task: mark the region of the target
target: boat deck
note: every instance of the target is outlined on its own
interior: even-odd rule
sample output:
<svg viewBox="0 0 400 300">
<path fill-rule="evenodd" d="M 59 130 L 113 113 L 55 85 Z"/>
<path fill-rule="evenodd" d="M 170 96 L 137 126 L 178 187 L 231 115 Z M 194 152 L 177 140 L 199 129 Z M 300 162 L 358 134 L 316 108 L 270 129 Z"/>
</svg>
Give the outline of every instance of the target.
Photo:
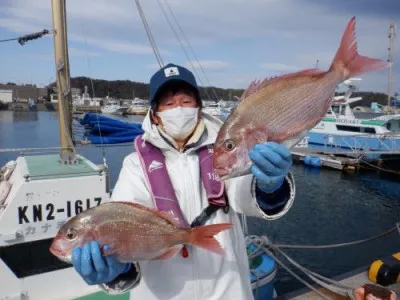
<svg viewBox="0 0 400 300">
<path fill-rule="evenodd" d="M 359 287 L 367 283 L 373 284 L 368 278 L 368 267 L 364 267 L 354 271 L 344 274 L 334 279 L 340 282 L 349 286 Z M 304 288 L 278 297 L 277 299 L 280 300 L 290 299 L 301 300 L 305 299 L 309 300 L 318 299 L 322 298 L 315 292 L 307 288 Z M 349 297 L 343 296 L 338 295 L 324 288 L 320 288 L 319 290 L 328 297 L 333 300 L 349 299 Z M 400 297 L 400 284 L 397 283 L 387 287 L 395 292 L 398 298 Z"/>
<path fill-rule="evenodd" d="M 83 176 L 98 175 L 100 171 L 98 167 L 92 164 L 86 159 L 78 155 L 77 158 L 80 161 L 76 164 L 68 165 L 60 163 L 59 162 L 60 155 L 52 154 L 48 155 L 24 156 L 28 173 L 31 180 L 47 179 L 56 178 L 65 178 L 70 177 Z"/>
</svg>

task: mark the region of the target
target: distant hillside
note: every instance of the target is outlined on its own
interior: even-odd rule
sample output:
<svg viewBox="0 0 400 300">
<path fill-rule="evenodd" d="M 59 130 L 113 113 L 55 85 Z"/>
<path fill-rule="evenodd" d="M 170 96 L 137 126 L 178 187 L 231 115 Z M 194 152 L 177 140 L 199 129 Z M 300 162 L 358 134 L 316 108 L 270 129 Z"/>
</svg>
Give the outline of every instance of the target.
<svg viewBox="0 0 400 300">
<path fill-rule="evenodd" d="M 133 96 L 136 97 L 148 99 L 149 91 L 149 86 L 147 83 L 128 81 L 130 80 L 120 80 L 110 81 L 98 79 L 93 79 L 93 84 L 96 97 L 106 97 L 106 96 L 123 99 L 132 99 Z M 80 88 L 83 93 L 84 87 L 87 86 L 89 94 L 92 96 L 92 91 L 90 78 L 84 77 L 73 77 L 71 80 L 71 86 L 75 88 Z M 220 100 L 222 98 L 228 100 L 230 92 L 232 93 L 232 97 L 239 96 L 243 93 L 243 89 L 223 89 L 214 87 L 215 92 Z M 200 91 L 202 99 L 206 99 L 210 98 L 215 101 L 215 95 L 210 87 L 200 87 Z M 55 86 L 55 82 L 50 85 L 51 88 Z M 207 95 L 208 92 L 209 97 Z"/>
<path fill-rule="evenodd" d="M 96 97 L 104 97 L 108 96 L 121 99 L 132 99 L 132 97 L 137 97 L 147 99 L 149 94 L 149 86 L 147 83 L 135 82 L 128 80 L 120 80 L 110 81 L 98 79 L 93 79 L 94 90 Z M 387 95 L 383 93 L 363 92 L 355 92 L 351 97 L 363 97 L 363 100 L 352 104 L 352 107 L 357 106 L 368 106 L 368 108 L 373 101 L 383 105 L 387 105 Z M 219 99 L 229 100 L 230 94 L 231 92 L 232 100 L 235 100 L 234 96 L 240 97 L 244 90 L 242 89 L 225 89 L 214 87 L 214 89 Z M 73 77 L 71 80 L 71 86 L 75 88 L 80 88 L 83 93 L 84 87 L 87 86 L 89 94 L 92 96 L 92 92 L 90 78 L 84 77 Z M 210 87 L 205 88 L 200 86 L 202 100 L 203 99 L 209 99 L 206 93 L 206 90 L 212 100 L 216 100 L 214 94 Z M 49 86 L 51 87 L 55 86 L 55 82 Z M 341 96 L 342 93 L 336 94 Z"/>
</svg>

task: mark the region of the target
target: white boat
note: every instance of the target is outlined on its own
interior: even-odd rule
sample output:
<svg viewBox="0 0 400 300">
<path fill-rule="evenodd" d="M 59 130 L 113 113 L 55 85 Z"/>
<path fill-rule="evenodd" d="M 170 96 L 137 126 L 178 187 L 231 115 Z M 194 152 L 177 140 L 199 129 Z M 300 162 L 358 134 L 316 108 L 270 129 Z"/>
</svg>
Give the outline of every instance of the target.
<svg viewBox="0 0 400 300">
<path fill-rule="evenodd" d="M 101 108 L 101 112 L 104 114 L 122 115 L 126 114 L 128 109 L 128 107 L 117 105 L 119 104 L 108 104 Z"/>
<path fill-rule="evenodd" d="M 351 103 L 361 100 L 361 97 L 350 98 L 351 94 L 356 88 L 351 84 L 345 96 L 336 96 L 334 101 L 324 118 L 307 134 L 309 146 L 328 146 L 337 148 L 356 149 L 360 149 L 374 151 L 385 151 L 400 150 L 400 115 L 382 115 L 367 119 L 356 118 L 350 106 Z"/>
<path fill-rule="evenodd" d="M 149 104 L 147 100 L 144 100 L 139 98 L 135 98 L 132 102 L 127 111 L 128 114 L 139 115 L 145 115 L 149 109 Z"/>
<path fill-rule="evenodd" d="M 202 110 L 203 112 L 216 117 L 220 117 L 222 114 L 222 112 L 220 106 L 219 107 L 218 103 L 212 102 L 205 102 L 205 103 Z"/>
</svg>

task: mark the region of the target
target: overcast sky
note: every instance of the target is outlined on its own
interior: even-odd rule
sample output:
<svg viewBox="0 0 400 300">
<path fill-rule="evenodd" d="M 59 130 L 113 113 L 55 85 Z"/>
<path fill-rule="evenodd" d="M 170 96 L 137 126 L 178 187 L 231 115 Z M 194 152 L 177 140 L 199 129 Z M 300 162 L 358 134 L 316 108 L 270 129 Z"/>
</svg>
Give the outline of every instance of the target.
<svg viewBox="0 0 400 300">
<path fill-rule="evenodd" d="M 197 68 L 199 84 L 209 84 L 226 88 L 245 88 L 251 80 L 313 67 L 319 62 L 319 68 L 328 68 L 338 47 L 341 36 L 347 23 L 352 16 L 356 16 L 356 34 L 360 54 L 386 60 L 388 56 L 388 33 L 390 20 L 400 24 L 400 0 L 177 0 L 147 0 L 140 2 L 165 64 L 171 62 L 191 67 L 180 45 L 162 12 L 160 2 L 173 23 L 172 17 L 165 3 L 168 3 L 191 45 L 207 76 Z M 71 76 L 88 76 L 101 79 L 148 82 L 152 73 L 157 70 L 158 65 L 147 38 L 134 0 L 67 0 L 67 17 Z M 49 36 L 20 46 L 17 42 L 0 43 L 0 82 L 35 83 L 43 86 L 54 80 L 53 40 Z M 0 0 L 0 40 L 52 28 L 51 0 Z M 387 92 L 388 74 L 387 70 L 362 75 L 360 90 Z M 395 91 L 400 92 L 400 38 L 396 38 L 394 50 L 394 75 Z M 193 60 L 189 47 L 184 48 Z"/>
</svg>

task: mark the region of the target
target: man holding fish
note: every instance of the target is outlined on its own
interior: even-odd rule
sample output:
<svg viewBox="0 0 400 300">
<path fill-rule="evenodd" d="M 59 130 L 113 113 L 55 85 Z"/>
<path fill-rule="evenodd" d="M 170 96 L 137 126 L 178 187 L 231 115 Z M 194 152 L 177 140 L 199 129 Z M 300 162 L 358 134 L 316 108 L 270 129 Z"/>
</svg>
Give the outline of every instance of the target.
<svg viewBox="0 0 400 300">
<path fill-rule="evenodd" d="M 253 82 L 244 93 L 241 101 L 222 126 L 219 120 L 202 113 L 198 86 L 192 73 L 181 66 L 170 64 L 157 71 L 150 80 L 150 109 L 143 122 L 144 135 L 135 140 L 135 151 L 126 157 L 112 196 L 113 205 L 108 203 L 103 208 L 84 213 L 61 228 L 50 250 L 62 260 L 71 260 L 76 270 L 89 285 L 99 284 L 107 293 L 114 294 L 131 290 L 131 299 L 253 299 L 249 276 L 249 268 L 244 236 L 236 213 L 272 220 L 282 217 L 292 205 L 296 193 L 293 178 L 289 170 L 292 163 L 290 150 L 326 113 L 333 99 L 335 87 L 344 80 L 355 74 L 385 68 L 386 62 L 358 55 L 355 40 L 355 20 L 353 17 L 348 24 L 330 70 L 326 72 L 313 69 L 285 75 L 260 82 Z M 110 221 L 120 218 L 119 223 Z M 84 224 L 90 228 L 86 233 Z"/>
</svg>

